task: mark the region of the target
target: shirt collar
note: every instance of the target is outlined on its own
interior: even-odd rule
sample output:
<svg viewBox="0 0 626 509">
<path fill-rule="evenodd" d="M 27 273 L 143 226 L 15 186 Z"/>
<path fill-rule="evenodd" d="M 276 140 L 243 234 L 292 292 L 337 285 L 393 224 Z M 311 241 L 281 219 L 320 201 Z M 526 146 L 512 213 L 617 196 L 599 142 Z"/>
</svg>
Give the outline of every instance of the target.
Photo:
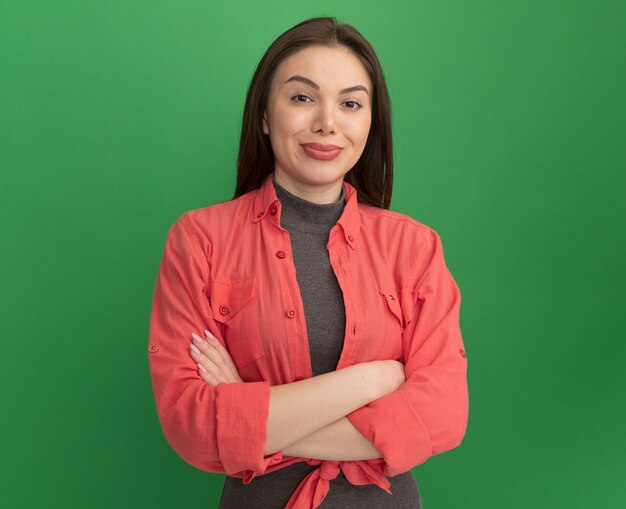
<svg viewBox="0 0 626 509">
<path fill-rule="evenodd" d="M 342 214 L 337 222 L 343 233 L 346 242 L 353 250 L 358 241 L 360 230 L 360 213 L 358 205 L 357 192 L 355 188 L 344 180 L 343 185 L 345 193 L 345 206 Z M 280 210 L 281 205 L 276 194 L 272 181 L 272 172 L 265 179 L 255 195 L 252 214 L 252 219 L 254 223 L 270 218 L 279 226 Z"/>
</svg>

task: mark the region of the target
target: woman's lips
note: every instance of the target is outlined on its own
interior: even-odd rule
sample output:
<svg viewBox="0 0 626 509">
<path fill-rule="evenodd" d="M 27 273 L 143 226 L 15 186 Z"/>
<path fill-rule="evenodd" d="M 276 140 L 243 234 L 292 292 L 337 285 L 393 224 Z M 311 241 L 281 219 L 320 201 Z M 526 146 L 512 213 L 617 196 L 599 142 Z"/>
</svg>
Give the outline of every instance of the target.
<svg viewBox="0 0 626 509">
<path fill-rule="evenodd" d="M 311 157 L 320 160 L 332 160 L 336 158 L 341 152 L 342 148 L 339 147 L 335 148 L 331 148 L 334 146 L 322 146 L 318 144 L 307 144 L 305 145 L 301 145 L 305 153 Z M 325 147 L 322 151 L 321 147 Z"/>
</svg>

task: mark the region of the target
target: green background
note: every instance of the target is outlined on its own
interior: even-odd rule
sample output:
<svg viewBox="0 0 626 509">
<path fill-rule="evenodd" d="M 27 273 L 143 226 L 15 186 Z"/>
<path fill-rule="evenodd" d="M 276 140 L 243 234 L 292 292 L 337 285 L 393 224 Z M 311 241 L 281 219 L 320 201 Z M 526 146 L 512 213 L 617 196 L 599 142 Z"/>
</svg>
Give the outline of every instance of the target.
<svg viewBox="0 0 626 509">
<path fill-rule="evenodd" d="M 357 27 L 373 44 L 382 62 L 392 98 L 396 175 L 392 207 L 434 228 L 442 236 L 447 262 L 463 294 L 461 323 L 469 361 L 470 419 L 463 445 L 414 468 L 426 508 L 625 508 L 626 428 L 624 307 L 625 266 L 626 8 L 623 1 L 510 1 L 294 2 L 122 1 L 92 2 L 3 0 L 0 4 L 0 97 L 1 337 L 0 499 L 6 508 L 134 508 L 217 507 L 224 476 L 191 468 L 168 446 L 159 428 L 148 370 L 147 335 L 153 288 L 167 230 L 181 213 L 232 197 L 242 108 L 249 79 L 264 50 L 283 31 L 309 16 L 332 15 Z"/>
</svg>

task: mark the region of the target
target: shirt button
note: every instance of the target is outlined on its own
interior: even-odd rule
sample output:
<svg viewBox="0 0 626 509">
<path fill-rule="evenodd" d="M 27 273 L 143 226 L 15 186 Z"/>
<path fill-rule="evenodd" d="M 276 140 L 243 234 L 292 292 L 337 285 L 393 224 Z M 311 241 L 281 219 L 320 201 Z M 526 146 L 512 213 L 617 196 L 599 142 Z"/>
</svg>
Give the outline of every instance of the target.
<svg viewBox="0 0 626 509">
<path fill-rule="evenodd" d="M 270 214 L 272 215 L 276 215 L 277 213 L 277 207 L 274 205 L 272 205 L 269 210 Z"/>
<path fill-rule="evenodd" d="M 390 301 L 391 300 L 395 300 L 394 296 L 391 294 L 389 296 Z"/>
<path fill-rule="evenodd" d="M 347 237 L 350 242 L 353 242 L 354 240 L 354 239 L 352 235 L 348 235 Z"/>
<path fill-rule="evenodd" d="M 459 351 L 463 358 L 466 358 L 466 354 L 463 349 L 459 349 Z"/>
<path fill-rule="evenodd" d="M 297 376 L 294 381 L 299 381 L 304 379 L 305 378 L 301 376 Z"/>
<path fill-rule="evenodd" d="M 261 218 L 263 216 L 263 212 L 259 212 L 256 217 L 259 218 Z"/>
<path fill-rule="evenodd" d="M 156 345 L 152 345 L 149 347 L 149 351 L 151 352 L 155 352 L 160 348 Z"/>
<path fill-rule="evenodd" d="M 227 315 L 229 312 L 229 310 L 228 306 L 223 305 L 219 307 L 219 310 L 220 314 L 225 315 Z"/>
<path fill-rule="evenodd" d="M 286 311 L 286 315 L 290 318 L 294 318 L 296 314 L 296 311 L 294 309 L 290 309 Z"/>
<path fill-rule="evenodd" d="M 286 253 L 283 251 L 281 250 L 276 252 L 276 256 L 281 259 L 284 259 L 286 257 Z"/>
</svg>

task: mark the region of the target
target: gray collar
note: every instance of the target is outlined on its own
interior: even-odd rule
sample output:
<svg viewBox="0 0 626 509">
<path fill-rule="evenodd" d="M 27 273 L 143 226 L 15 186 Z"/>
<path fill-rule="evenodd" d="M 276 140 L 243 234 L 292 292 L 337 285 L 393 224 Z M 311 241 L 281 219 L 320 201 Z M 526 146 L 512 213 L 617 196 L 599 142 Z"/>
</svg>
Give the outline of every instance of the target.
<svg viewBox="0 0 626 509">
<path fill-rule="evenodd" d="M 272 176 L 272 180 L 276 193 L 277 197 L 281 205 L 281 214 L 280 218 L 281 226 L 288 230 L 293 229 L 304 232 L 318 234 L 327 234 L 336 223 L 343 211 L 345 204 L 345 189 L 342 187 L 341 195 L 338 201 L 328 204 L 319 204 L 308 201 L 294 195 L 276 183 Z"/>
</svg>

